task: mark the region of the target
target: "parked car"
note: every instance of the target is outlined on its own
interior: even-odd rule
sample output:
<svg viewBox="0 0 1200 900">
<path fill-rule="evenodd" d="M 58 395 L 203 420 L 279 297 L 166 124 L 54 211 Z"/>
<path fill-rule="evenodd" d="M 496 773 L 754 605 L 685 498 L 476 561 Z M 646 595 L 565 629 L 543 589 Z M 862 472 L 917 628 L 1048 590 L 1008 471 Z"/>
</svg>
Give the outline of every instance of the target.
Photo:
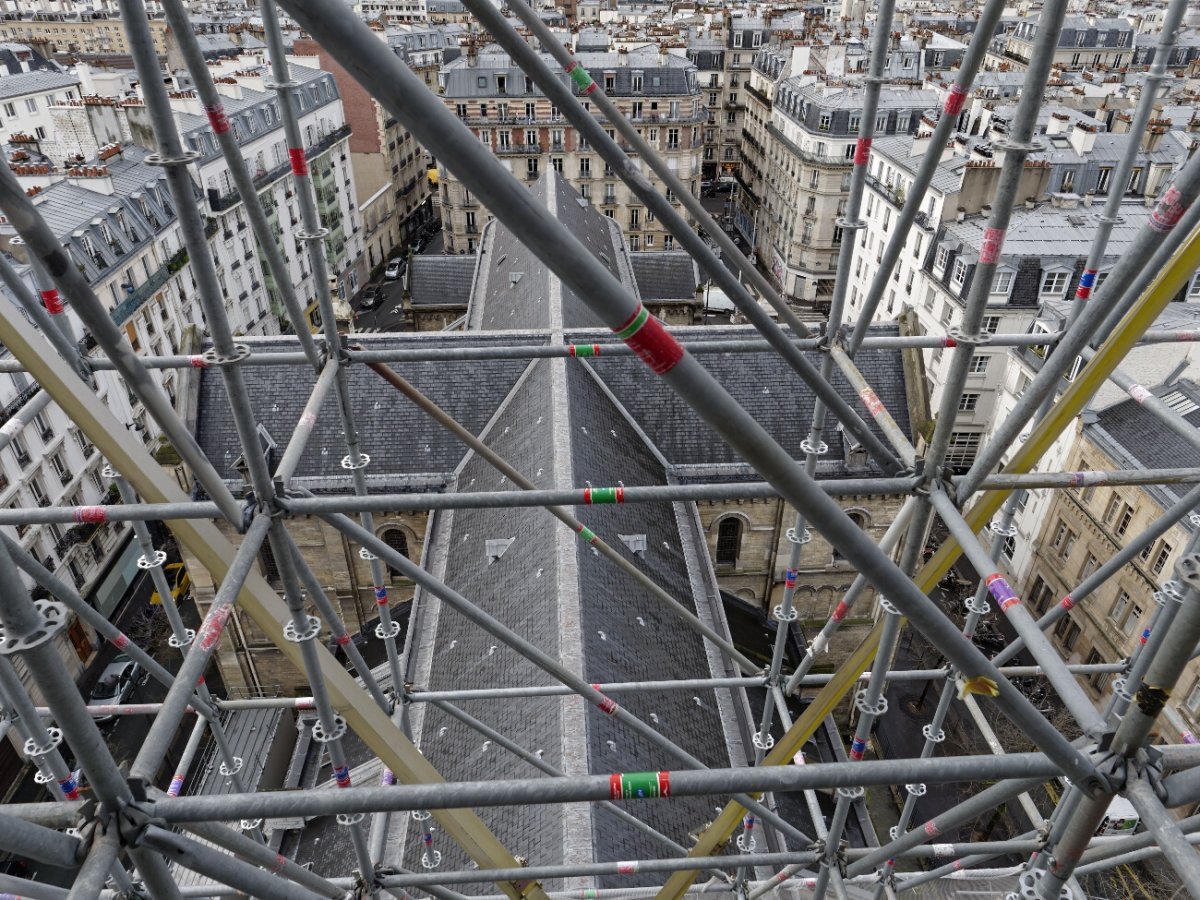
<svg viewBox="0 0 1200 900">
<path fill-rule="evenodd" d="M 413 254 L 420 254 L 426 245 L 426 241 L 424 237 L 418 236 L 410 243 L 410 252 Z"/>
<path fill-rule="evenodd" d="M 90 707 L 122 704 L 126 702 L 136 686 L 142 674 L 142 668 L 125 654 L 119 654 L 103 671 L 86 704 Z M 94 717 L 94 722 L 101 723 L 112 721 L 116 716 L 108 714 Z"/>
<path fill-rule="evenodd" d="M 384 276 L 386 280 L 398 280 L 403 274 L 405 267 L 405 263 L 403 259 L 397 258 L 390 260 L 385 269 Z"/>
<path fill-rule="evenodd" d="M 379 287 L 368 287 L 363 291 L 360 302 L 360 308 L 367 310 L 375 308 L 383 299 L 383 290 Z"/>
</svg>

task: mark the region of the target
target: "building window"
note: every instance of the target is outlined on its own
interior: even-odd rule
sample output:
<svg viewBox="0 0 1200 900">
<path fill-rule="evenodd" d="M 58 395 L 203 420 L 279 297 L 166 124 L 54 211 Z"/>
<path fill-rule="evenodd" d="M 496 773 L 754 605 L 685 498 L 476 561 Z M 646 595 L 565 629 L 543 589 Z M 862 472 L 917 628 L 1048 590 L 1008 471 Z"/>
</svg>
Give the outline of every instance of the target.
<svg viewBox="0 0 1200 900">
<path fill-rule="evenodd" d="M 981 332 L 989 334 L 997 334 L 1000 324 L 1000 316 L 985 316 L 982 323 Z"/>
<path fill-rule="evenodd" d="M 1012 561 L 1016 548 L 1015 537 L 1010 536 L 1005 538 L 1002 548 L 1003 557 L 1010 562 Z"/>
<path fill-rule="evenodd" d="M 1061 271 L 1048 271 L 1043 274 L 1040 292 L 1042 296 L 1061 296 L 1065 293 L 1070 273 Z"/>
<path fill-rule="evenodd" d="M 1163 541 L 1151 565 L 1151 569 L 1154 574 L 1161 574 L 1166 566 L 1172 550 L 1172 546 Z"/>
<path fill-rule="evenodd" d="M 967 270 L 967 264 L 961 259 L 956 259 L 952 274 L 952 282 L 955 287 L 961 291 L 965 281 Z"/>
<path fill-rule="evenodd" d="M 1098 672 L 1089 674 L 1088 677 L 1089 682 L 1094 689 L 1101 692 L 1106 688 L 1110 677 L 1109 673 Z M 1086 665 L 1098 665 L 1106 663 L 1104 659 L 1097 650 L 1093 649 L 1086 659 Z"/>
<path fill-rule="evenodd" d="M 1072 650 L 1076 644 L 1081 633 L 1080 627 L 1073 622 L 1069 617 L 1063 617 L 1055 629 L 1055 633 L 1064 649 L 1068 652 Z"/>
<path fill-rule="evenodd" d="M 1088 578 L 1098 567 L 1098 559 L 1089 552 L 1086 557 L 1079 574 L 1079 580 L 1082 581 Z"/>
<path fill-rule="evenodd" d="M 50 463 L 61 485 L 66 485 L 70 480 L 71 474 L 65 460 L 60 452 L 55 452 L 50 457 Z"/>
<path fill-rule="evenodd" d="M 1123 625 L 1127 614 L 1130 603 L 1130 598 L 1127 592 L 1121 591 L 1114 602 L 1107 616 L 1119 626 Z"/>
<path fill-rule="evenodd" d="M 1198 680 L 1186 697 L 1185 704 L 1189 712 L 1194 716 L 1200 712 L 1200 680 Z"/>
<path fill-rule="evenodd" d="M 1125 505 L 1119 518 L 1118 518 L 1114 527 L 1114 533 L 1118 536 L 1123 536 L 1131 523 L 1133 511 L 1131 507 Z"/>
<path fill-rule="evenodd" d="M 732 515 L 719 521 L 716 554 L 716 566 L 724 568 L 732 568 L 736 566 L 739 552 L 742 529 L 742 524 L 740 520 Z"/>
<path fill-rule="evenodd" d="M 1014 275 L 1013 271 L 1004 270 L 996 271 L 990 293 L 994 295 L 1003 295 L 1007 296 L 1011 291 Z"/>
<path fill-rule="evenodd" d="M 406 558 L 410 558 L 408 542 L 406 533 L 401 528 L 389 528 L 380 533 L 380 539 L 390 548 Z M 388 571 L 391 578 L 395 579 L 403 577 L 402 572 L 388 563 Z"/>
<path fill-rule="evenodd" d="M 946 454 L 946 464 L 960 474 L 964 473 L 973 462 L 980 445 L 982 434 L 975 432 L 968 432 L 958 431 L 951 434 Z"/>
<path fill-rule="evenodd" d="M 1040 576 L 1035 578 L 1032 589 L 1029 596 L 1029 602 L 1033 609 L 1037 611 L 1039 615 L 1045 613 L 1048 602 L 1053 598 L 1053 593 L 1051 589 Z"/>
<path fill-rule="evenodd" d="M 28 448 L 23 438 L 19 435 L 14 435 L 10 441 L 10 445 L 19 468 L 23 468 L 28 465 L 31 459 Z"/>
<path fill-rule="evenodd" d="M 980 394 L 978 393 L 969 392 L 961 394 L 958 406 L 958 412 L 972 412 L 976 410 Z"/>
<path fill-rule="evenodd" d="M 940 245 L 937 250 L 934 268 L 938 271 L 944 271 L 948 262 L 949 256 L 949 248 L 944 245 Z"/>
<path fill-rule="evenodd" d="M 976 355 L 971 358 L 969 365 L 969 374 L 978 375 L 983 375 L 987 372 L 990 359 L 990 356 Z"/>
<path fill-rule="evenodd" d="M 1114 520 L 1120 510 L 1122 503 L 1120 497 L 1114 494 L 1111 498 L 1107 506 L 1103 515 L 1103 520 L 1105 524 L 1111 524 Z"/>
<path fill-rule="evenodd" d="M 1070 554 L 1077 536 L 1061 519 L 1058 523 L 1052 542 L 1053 549 L 1057 551 L 1057 555 L 1064 559 Z"/>
</svg>

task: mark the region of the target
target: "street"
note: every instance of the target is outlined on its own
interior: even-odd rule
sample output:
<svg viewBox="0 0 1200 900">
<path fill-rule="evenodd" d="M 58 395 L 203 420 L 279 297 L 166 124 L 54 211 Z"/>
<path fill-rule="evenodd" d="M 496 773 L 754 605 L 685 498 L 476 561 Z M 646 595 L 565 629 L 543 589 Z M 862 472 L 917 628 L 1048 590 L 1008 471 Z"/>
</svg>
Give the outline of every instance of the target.
<svg viewBox="0 0 1200 900">
<path fill-rule="evenodd" d="M 381 279 L 366 286 L 351 299 L 351 305 L 355 312 L 355 330 L 360 333 L 373 333 L 405 331 L 402 303 L 404 276 L 399 279 L 389 281 Z M 377 287 L 383 288 L 384 300 L 370 310 L 364 310 L 361 306 L 363 293 L 368 289 Z M 441 254 L 444 246 L 444 235 L 439 229 L 421 251 L 421 255 Z M 393 258 L 405 255 L 408 248 L 397 248 Z"/>
</svg>

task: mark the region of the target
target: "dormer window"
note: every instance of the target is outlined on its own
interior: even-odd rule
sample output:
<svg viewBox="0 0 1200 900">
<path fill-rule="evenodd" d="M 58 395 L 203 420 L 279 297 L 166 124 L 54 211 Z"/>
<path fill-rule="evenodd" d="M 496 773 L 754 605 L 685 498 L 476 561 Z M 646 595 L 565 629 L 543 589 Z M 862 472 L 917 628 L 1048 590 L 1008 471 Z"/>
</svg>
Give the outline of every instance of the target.
<svg viewBox="0 0 1200 900">
<path fill-rule="evenodd" d="M 1040 297 L 1047 298 L 1062 297 L 1065 293 L 1070 277 L 1070 272 L 1063 270 L 1048 270 L 1043 272 L 1040 293 Z"/>
<path fill-rule="evenodd" d="M 961 258 L 956 260 L 953 270 L 951 279 L 953 286 L 961 291 L 965 283 L 967 272 L 967 265 Z"/>
<path fill-rule="evenodd" d="M 940 245 L 937 250 L 934 267 L 936 272 L 944 272 L 948 263 L 949 257 L 949 248 L 945 245 Z"/>
<path fill-rule="evenodd" d="M 1015 275 L 1014 271 L 1001 269 L 996 271 L 990 293 L 993 295 L 1002 295 L 1006 296 L 1010 294 Z"/>
</svg>

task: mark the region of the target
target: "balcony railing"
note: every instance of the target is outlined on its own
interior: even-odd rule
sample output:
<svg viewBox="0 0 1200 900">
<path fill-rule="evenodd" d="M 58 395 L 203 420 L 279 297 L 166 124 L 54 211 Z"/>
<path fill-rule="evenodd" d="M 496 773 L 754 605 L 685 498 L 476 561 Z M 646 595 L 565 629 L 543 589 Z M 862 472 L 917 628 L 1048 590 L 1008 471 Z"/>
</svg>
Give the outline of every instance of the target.
<svg viewBox="0 0 1200 900">
<path fill-rule="evenodd" d="M 497 155 L 535 155 L 543 152 L 539 144 L 511 144 L 511 145 L 498 147 L 495 151 Z"/>
<path fill-rule="evenodd" d="M 351 134 L 352 128 L 348 124 L 330 132 L 319 141 L 306 149 L 306 159 L 311 160 L 327 151 L 337 143 Z M 222 212 L 241 202 L 241 198 L 236 191 L 222 195 L 211 188 L 208 192 L 209 205 L 213 212 Z M 290 162 L 263 172 L 252 179 L 255 189 L 261 190 L 285 175 L 291 170 Z"/>
<path fill-rule="evenodd" d="M 169 263 L 155 271 L 149 279 L 127 294 L 126 298 L 111 311 L 110 315 L 116 325 L 121 325 L 130 319 L 140 306 L 144 303 L 170 279 L 172 272 Z"/>
</svg>

